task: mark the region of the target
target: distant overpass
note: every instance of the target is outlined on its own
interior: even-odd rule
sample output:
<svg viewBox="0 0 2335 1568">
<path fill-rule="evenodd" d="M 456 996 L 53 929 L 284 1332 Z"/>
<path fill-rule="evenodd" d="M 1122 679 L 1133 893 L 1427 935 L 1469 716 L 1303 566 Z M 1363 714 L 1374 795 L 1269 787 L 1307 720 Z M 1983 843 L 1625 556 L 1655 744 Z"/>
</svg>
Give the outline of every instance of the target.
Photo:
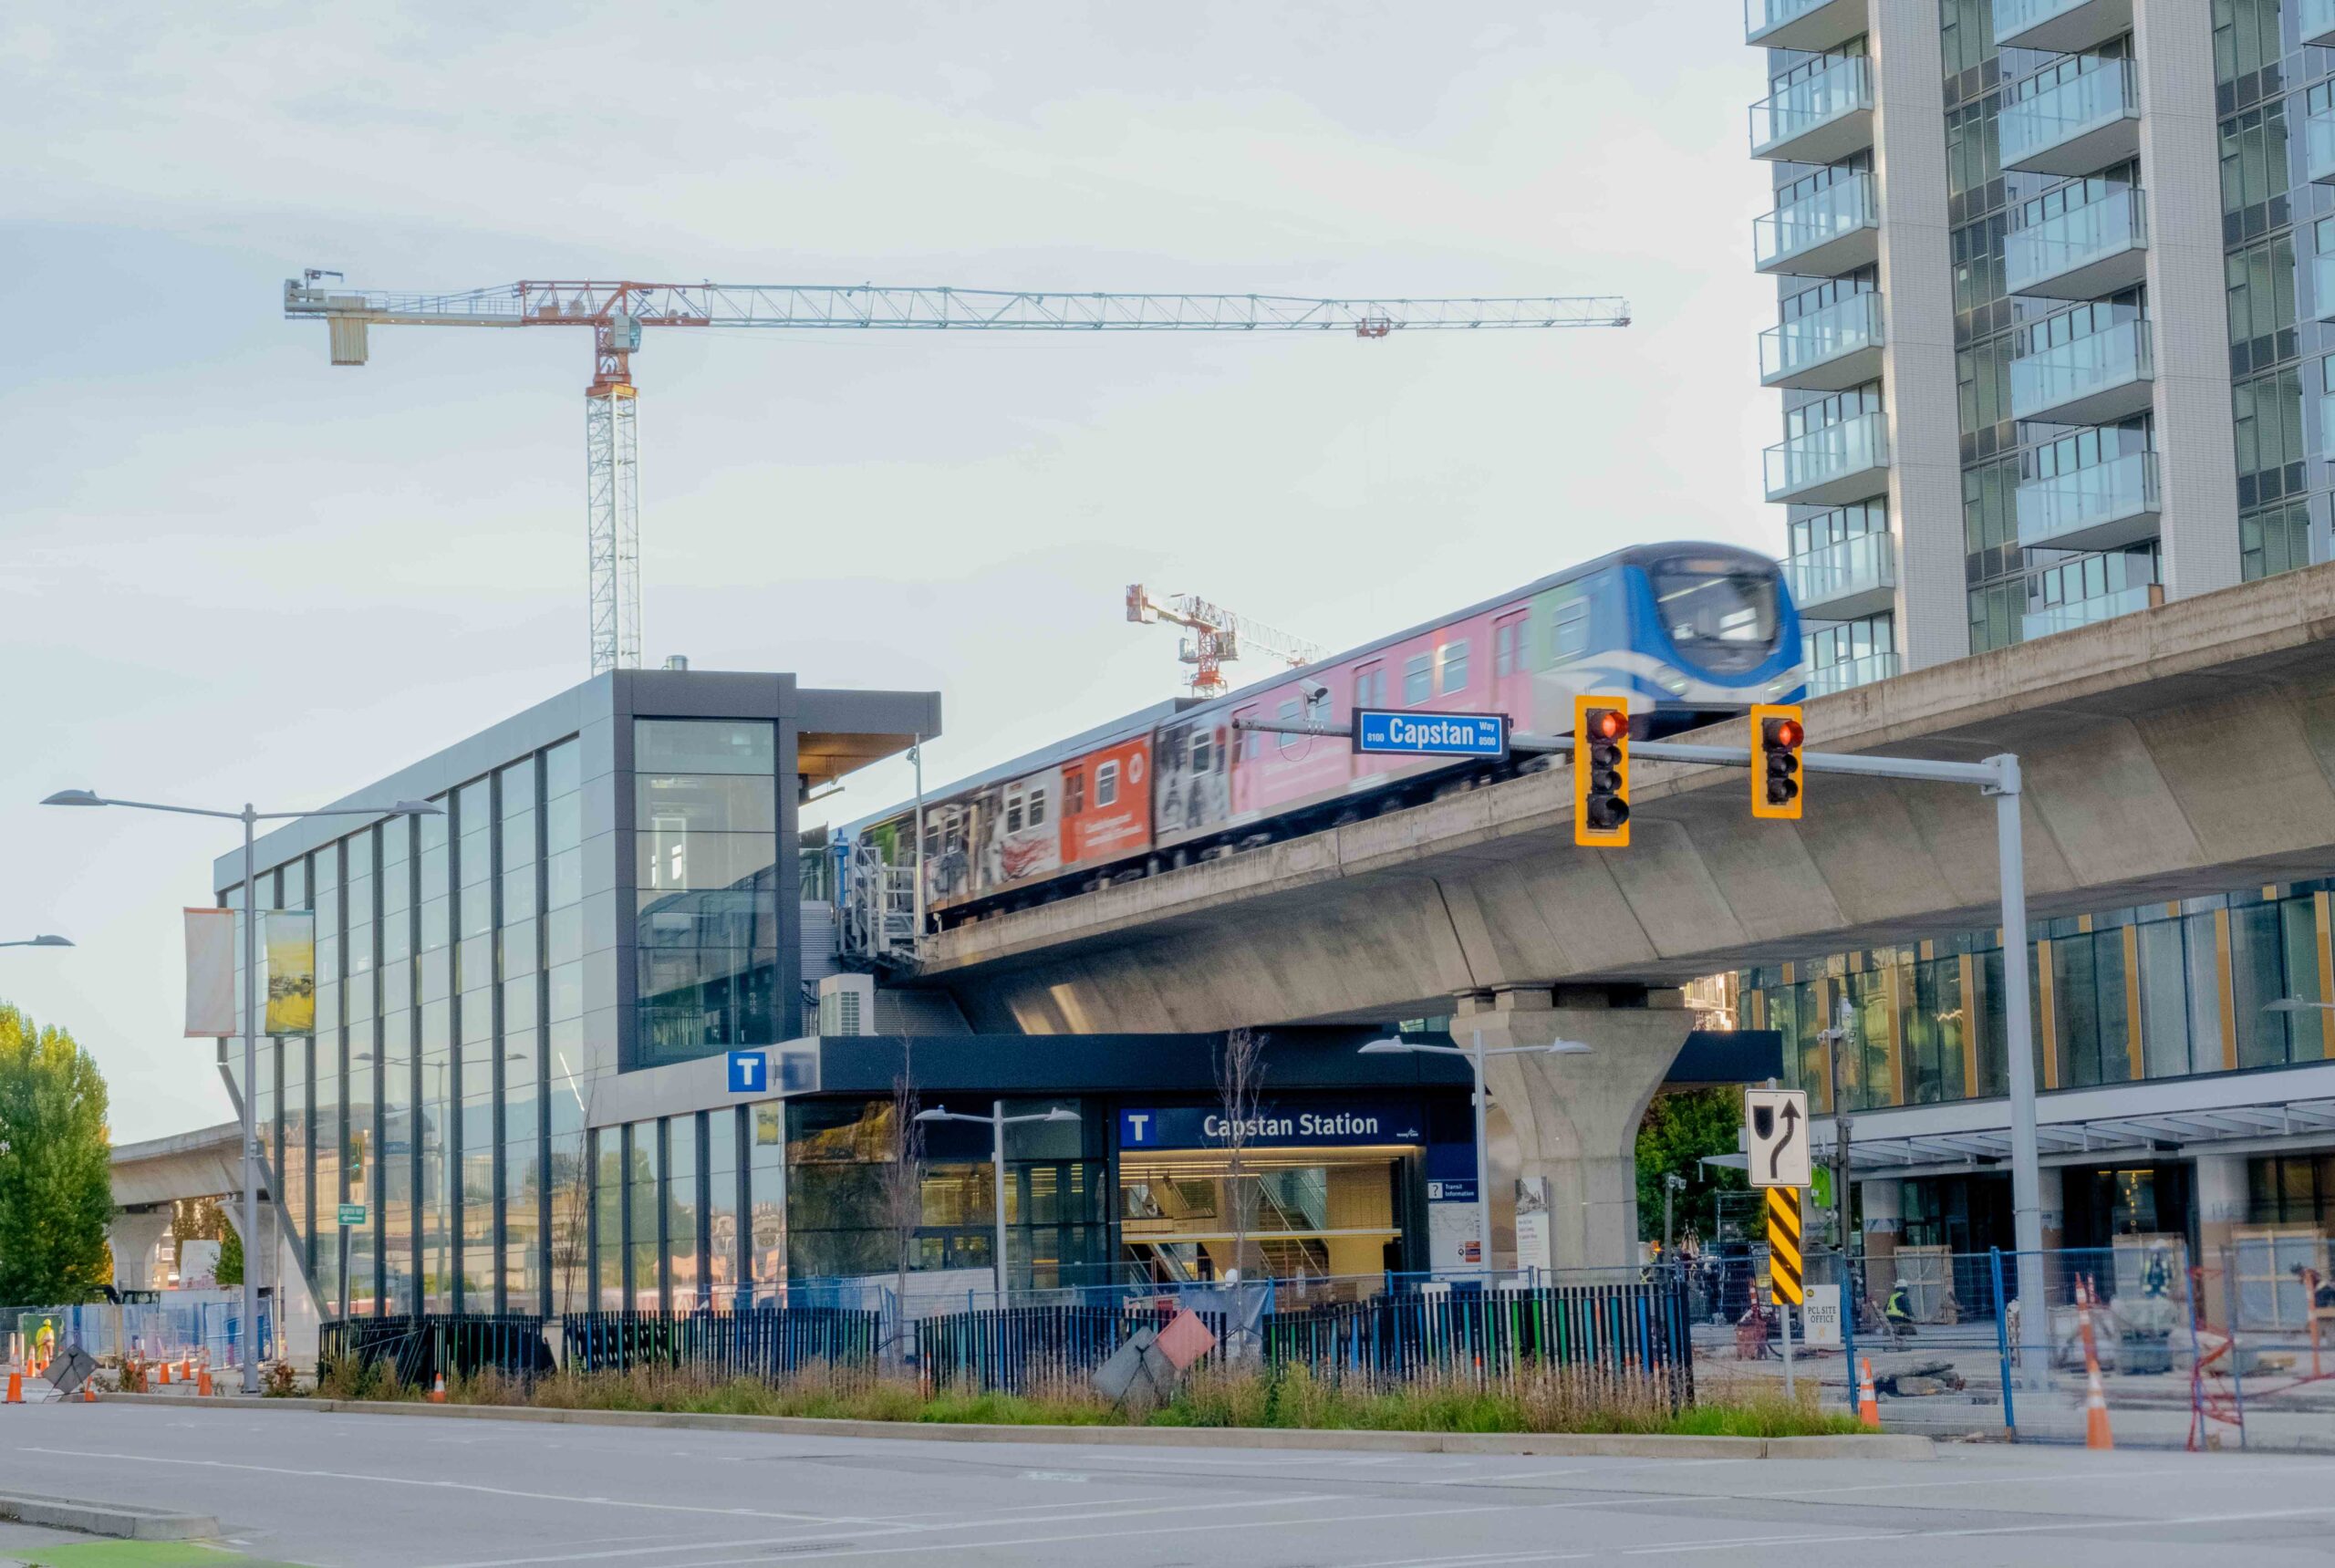
<svg viewBox="0 0 2335 1568">
<path fill-rule="evenodd" d="M 1518 988 L 1605 984 L 1664 986 L 1724 970 L 1995 926 L 1994 808 L 1970 790 L 1817 776 L 1800 824 L 1753 821 L 1742 772 L 1639 763 L 1631 849 L 1591 852 L 1571 844 L 1571 779 L 1562 768 L 956 929 L 929 941 L 919 981 L 952 992 L 978 1030 L 1064 1033 L 1216 1030 L 1243 1024 L 1382 1019 L 1449 1012 L 1452 997 Z M 1808 705 L 1811 748 L 1974 760 L 2007 749 L 2024 759 L 2029 889 L 2037 918 L 2322 875 L 2335 863 L 2335 563 L 2235 587 L 1824 698 Z M 1734 726 L 1696 738 L 1741 744 Z"/>
</svg>

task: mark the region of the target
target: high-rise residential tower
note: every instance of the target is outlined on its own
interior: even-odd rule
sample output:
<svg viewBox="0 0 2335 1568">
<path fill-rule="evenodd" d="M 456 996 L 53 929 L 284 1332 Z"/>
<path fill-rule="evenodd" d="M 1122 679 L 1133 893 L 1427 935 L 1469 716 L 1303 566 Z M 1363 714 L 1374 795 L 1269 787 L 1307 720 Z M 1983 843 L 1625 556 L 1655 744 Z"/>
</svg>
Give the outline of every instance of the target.
<svg viewBox="0 0 2335 1568">
<path fill-rule="evenodd" d="M 1750 109 L 1751 152 L 1774 170 L 1774 209 L 1755 225 L 1755 265 L 1779 281 L 1778 323 L 1761 335 L 1760 379 L 1784 392 L 1783 439 L 1765 454 L 1765 496 L 1787 507 L 1790 578 L 1810 630 L 1812 691 L 1834 691 L 2309 563 L 2326 553 L 2325 439 L 2304 416 L 2335 386 L 2321 316 L 2335 299 L 2335 0 L 1747 0 L 1747 39 L 1767 51 L 1769 94 Z"/>
</svg>

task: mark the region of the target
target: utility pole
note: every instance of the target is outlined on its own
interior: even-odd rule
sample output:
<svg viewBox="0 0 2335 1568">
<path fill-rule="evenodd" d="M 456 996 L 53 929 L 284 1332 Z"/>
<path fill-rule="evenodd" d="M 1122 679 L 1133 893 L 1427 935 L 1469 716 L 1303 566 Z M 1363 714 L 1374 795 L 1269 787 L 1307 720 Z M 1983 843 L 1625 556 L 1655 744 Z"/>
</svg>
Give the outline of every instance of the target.
<svg viewBox="0 0 2335 1568">
<path fill-rule="evenodd" d="M 1674 1251 L 1674 1196 L 1687 1185 L 1684 1177 L 1675 1171 L 1666 1173 L 1664 1179 L 1664 1205 L 1665 1210 L 1664 1231 L 1664 1258 L 1666 1262 L 1672 1259 Z"/>
<path fill-rule="evenodd" d="M 1840 1052 L 1852 1040 L 1853 1008 L 1844 989 L 1838 1001 L 1836 1026 L 1819 1034 L 1830 1044 L 1827 1051 L 1829 1101 L 1832 1113 L 1835 1135 L 1832 1153 L 1834 1216 L 1837 1244 L 1846 1271 L 1852 1249 L 1850 1225 L 1849 1164 L 1848 1151 L 1854 1119 L 1841 1097 Z"/>
</svg>

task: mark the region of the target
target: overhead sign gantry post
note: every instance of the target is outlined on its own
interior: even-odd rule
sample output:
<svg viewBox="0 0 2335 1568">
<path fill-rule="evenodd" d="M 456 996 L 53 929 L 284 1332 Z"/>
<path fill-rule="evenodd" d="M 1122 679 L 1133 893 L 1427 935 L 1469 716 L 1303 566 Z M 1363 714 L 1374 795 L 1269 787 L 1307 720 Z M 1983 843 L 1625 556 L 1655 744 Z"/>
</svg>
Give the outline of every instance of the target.
<svg viewBox="0 0 2335 1568">
<path fill-rule="evenodd" d="M 1655 742 L 1627 742 L 1628 761 L 1771 770 L 1770 757 L 1780 753 L 1795 758 L 1799 776 L 1821 773 L 1916 783 L 1974 785 L 1996 802 L 2008 1085 L 2011 1113 L 2011 1158 L 2016 1246 L 2021 1257 L 2022 1282 L 2033 1282 L 2043 1254 L 2030 976 L 2020 798 L 2022 784 L 2018 756 L 2005 752 L 1977 763 L 1803 752 L 1799 715 L 1769 710 L 1761 719 L 1790 720 L 1790 729 L 1761 733 L 1762 746 L 1738 748 Z M 1354 738 L 1356 726 L 1327 721 L 1275 721 L 1242 718 L 1232 721 L 1236 729 L 1283 734 Z M 1575 753 L 1577 744 L 1600 745 L 1601 740 L 1513 732 L 1507 738 L 1510 754 Z M 2016 1352 L 2021 1377 L 2031 1385 L 2048 1376 L 2048 1335 L 2028 1334 Z M 1584 698 L 1586 703 L 1627 713 L 1625 698 Z M 1384 753 L 1427 756 L 1447 753 L 1390 744 L 1374 749 Z M 1799 805 L 1798 791 L 1779 805 Z"/>
</svg>

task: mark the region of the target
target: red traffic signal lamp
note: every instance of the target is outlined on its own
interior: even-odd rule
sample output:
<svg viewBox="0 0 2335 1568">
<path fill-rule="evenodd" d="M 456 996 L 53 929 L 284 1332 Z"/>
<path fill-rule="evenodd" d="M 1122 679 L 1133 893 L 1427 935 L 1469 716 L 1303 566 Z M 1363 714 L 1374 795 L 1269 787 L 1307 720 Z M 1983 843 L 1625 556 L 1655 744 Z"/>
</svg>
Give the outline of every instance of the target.
<svg viewBox="0 0 2335 1568">
<path fill-rule="evenodd" d="M 1629 714 L 1626 696 L 1576 696 L 1573 753 L 1575 844 L 1592 847 L 1624 847 L 1629 845 Z"/>
<path fill-rule="evenodd" d="M 1752 765 L 1751 774 L 1752 811 L 1755 818 L 1798 820 L 1803 815 L 1801 751 L 1805 739 L 1801 708 L 1797 705 L 1754 705 L 1750 711 Z"/>
</svg>

